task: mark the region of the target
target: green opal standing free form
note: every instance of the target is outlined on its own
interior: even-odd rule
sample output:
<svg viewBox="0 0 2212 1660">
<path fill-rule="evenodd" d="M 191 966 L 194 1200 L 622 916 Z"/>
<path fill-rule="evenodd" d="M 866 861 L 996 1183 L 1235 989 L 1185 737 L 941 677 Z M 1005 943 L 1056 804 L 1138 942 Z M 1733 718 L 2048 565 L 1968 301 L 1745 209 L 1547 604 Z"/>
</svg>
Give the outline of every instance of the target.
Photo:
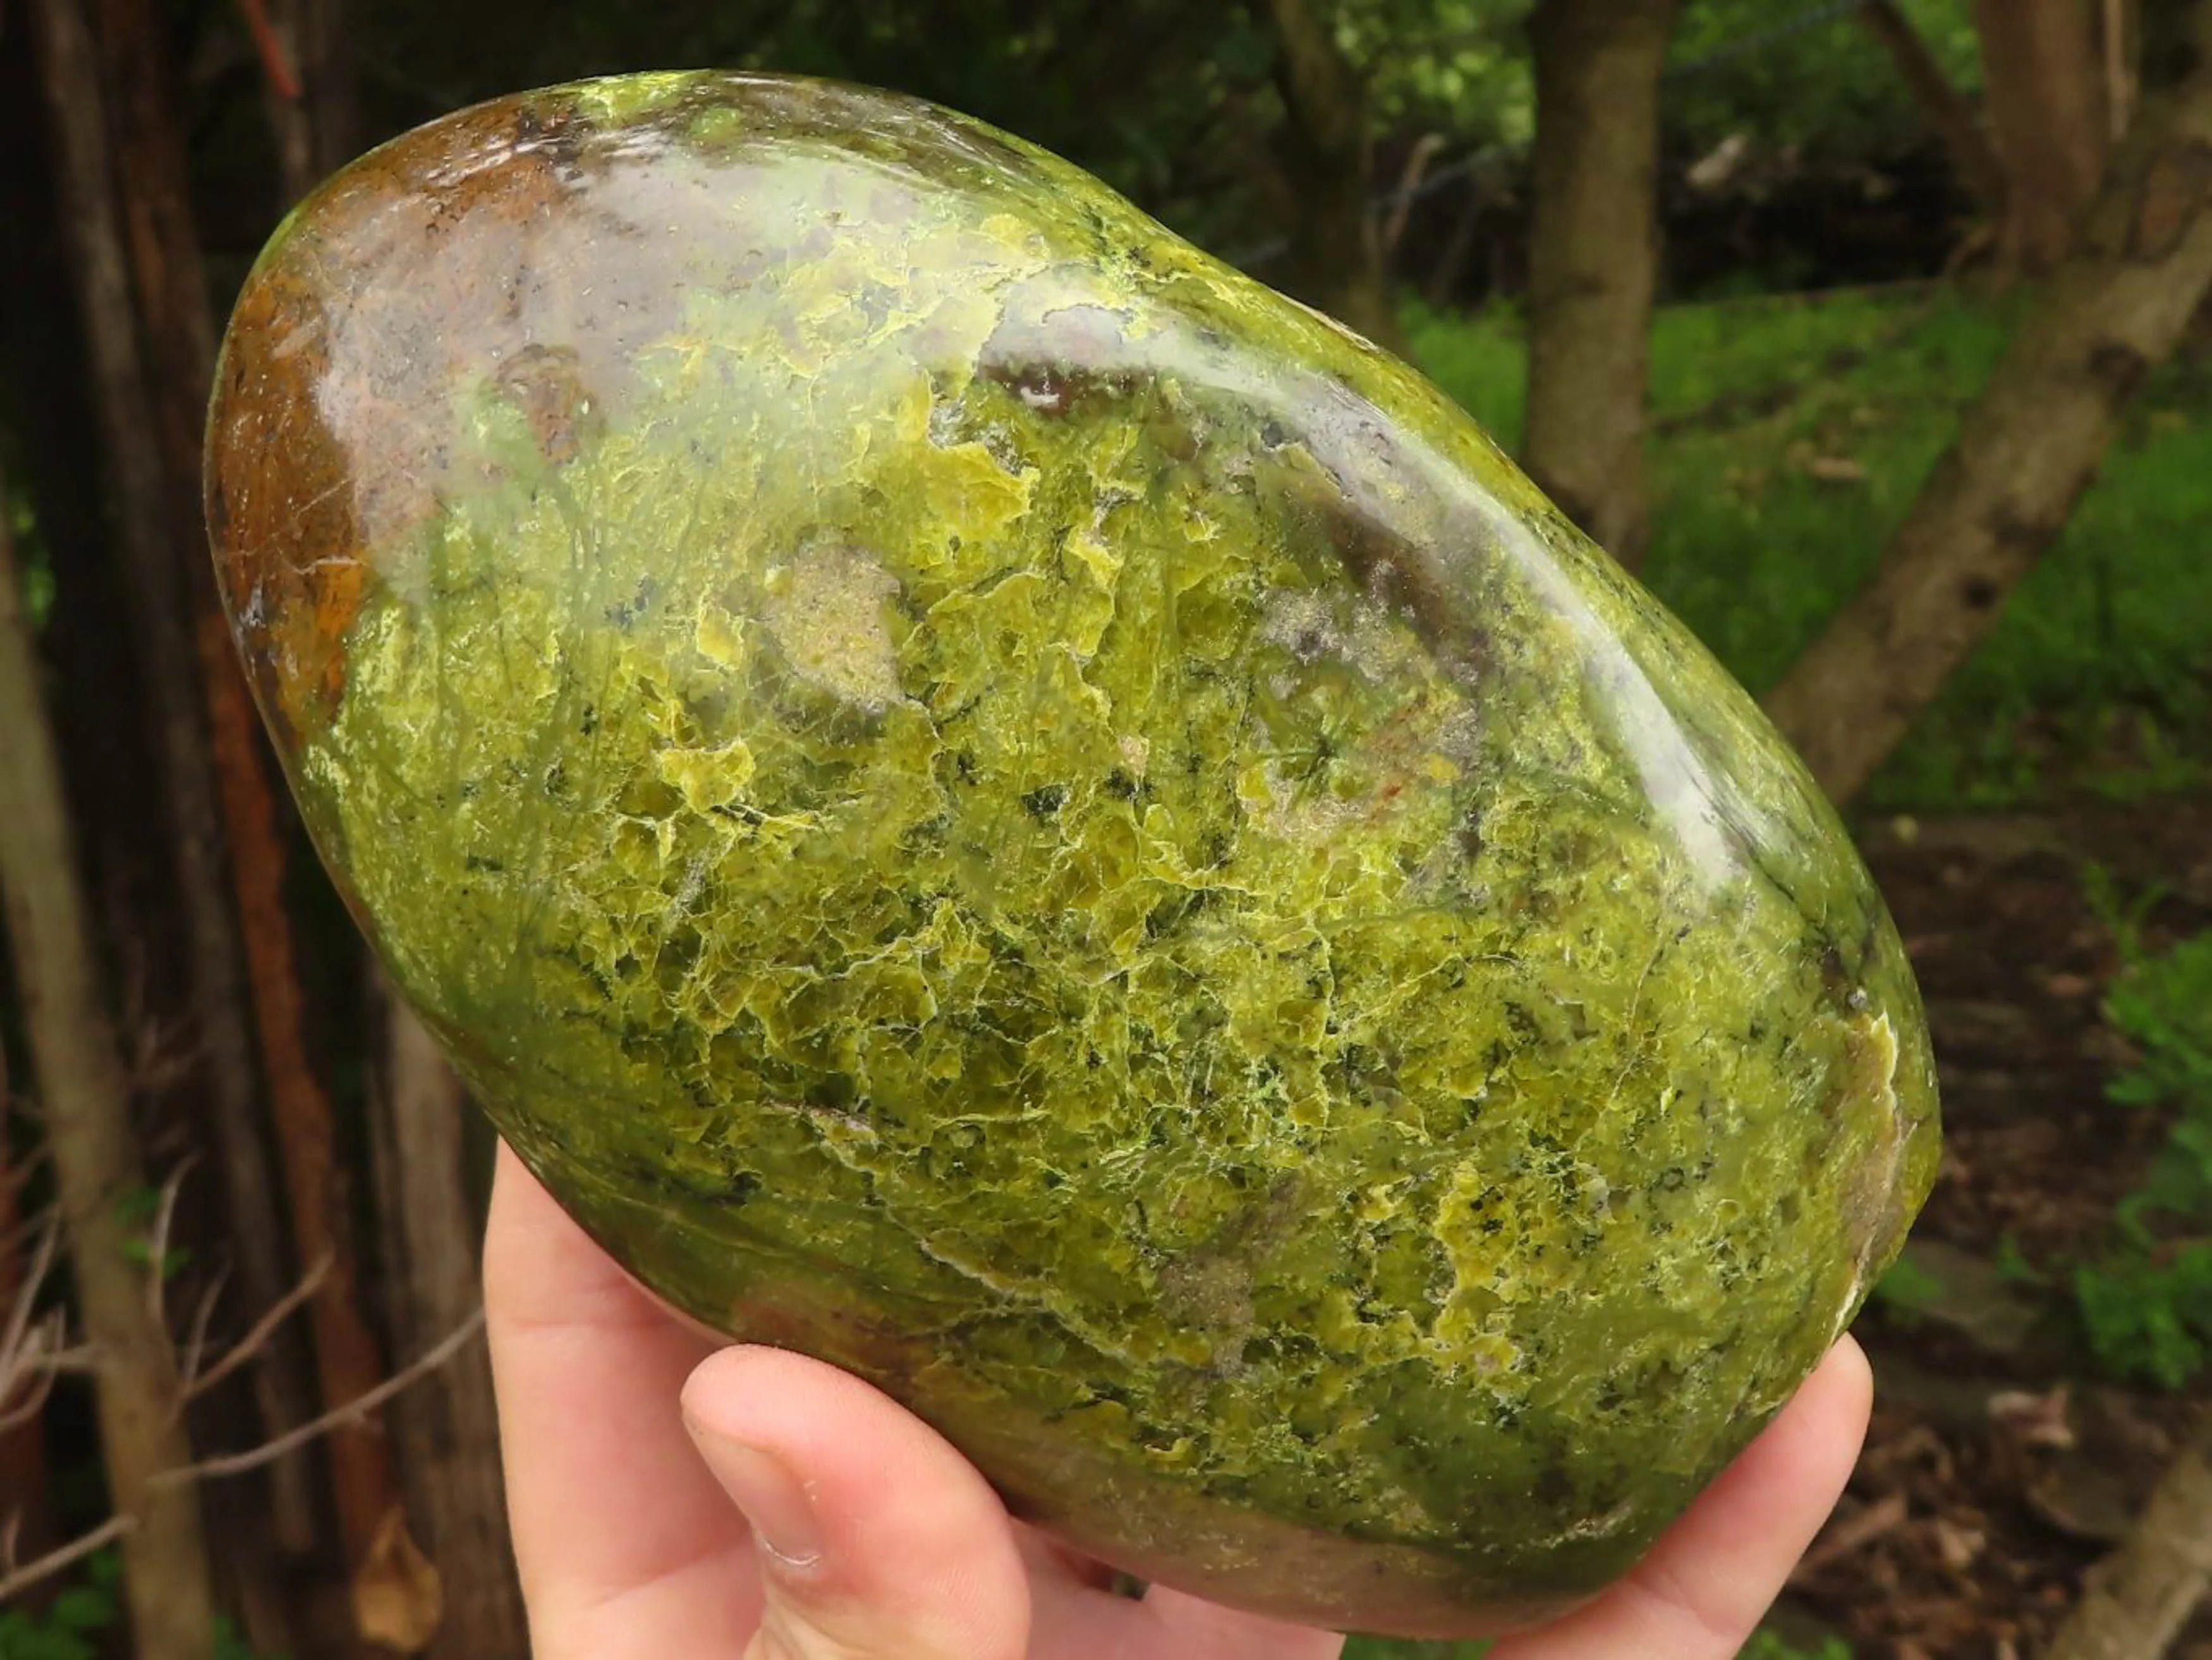
<svg viewBox="0 0 2212 1660">
<path fill-rule="evenodd" d="M 963 118 L 893 95 L 777 77 L 680 74 L 608 79 L 498 100 L 416 131 L 338 173 L 285 222 L 250 277 L 228 335 L 210 423 L 208 504 L 234 629 L 312 832 L 363 928 L 521 1157 L 618 1261 L 690 1317 L 848 1366 L 941 1428 L 1027 1517 L 1135 1574 L 1304 1622 L 1418 1634 L 1480 1632 L 1557 1612 L 1617 1577 L 1781 1405 L 1853 1315 L 1928 1191 L 1938 1150 L 1933 1072 L 1917 994 L 1894 929 L 1834 814 L 1744 692 L 1425 380 L 1352 335 L 1195 252 L 1071 166 Z"/>
</svg>

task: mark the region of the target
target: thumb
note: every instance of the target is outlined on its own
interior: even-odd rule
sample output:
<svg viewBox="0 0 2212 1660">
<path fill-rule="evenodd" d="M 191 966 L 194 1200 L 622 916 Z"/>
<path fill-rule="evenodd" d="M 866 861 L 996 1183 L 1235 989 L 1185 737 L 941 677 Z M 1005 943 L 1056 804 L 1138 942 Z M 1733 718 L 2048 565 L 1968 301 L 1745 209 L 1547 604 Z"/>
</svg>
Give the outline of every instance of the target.
<svg viewBox="0 0 2212 1660">
<path fill-rule="evenodd" d="M 739 1347 L 718 1352 L 693 1371 L 684 1393 L 684 1419 L 705 1462 L 750 1524 L 764 1591 L 763 1615 L 744 1660 L 1021 1660 L 1027 1651 L 1030 1616 L 1028 1581 L 1006 1510 L 981 1475 L 928 1426 L 860 1380 L 822 1363 L 772 1348 Z"/>
</svg>

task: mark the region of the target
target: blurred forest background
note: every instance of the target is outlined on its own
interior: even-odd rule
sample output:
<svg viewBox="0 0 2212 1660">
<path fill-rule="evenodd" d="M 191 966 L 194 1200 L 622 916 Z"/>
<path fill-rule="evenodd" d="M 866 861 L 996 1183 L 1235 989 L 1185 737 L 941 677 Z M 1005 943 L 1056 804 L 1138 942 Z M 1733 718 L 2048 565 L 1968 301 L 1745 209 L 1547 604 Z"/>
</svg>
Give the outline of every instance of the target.
<svg viewBox="0 0 2212 1660">
<path fill-rule="evenodd" d="M 723 64 L 830 74 L 931 96 L 1063 152 L 1208 249 L 1402 350 L 1468 407 L 1759 694 L 1851 815 L 1929 994 L 1948 1116 L 1948 1162 L 1912 1247 L 1862 1321 L 1882 1394 L 1854 1488 L 1748 1654 L 1784 1657 L 2211 1657 L 2212 1484 L 2197 1409 L 2212 1337 L 2212 74 L 2200 0 L 4 0 L 0 24 L 0 864 L 9 943 L 0 984 L 0 1660 L 423 1655 L 471 1660 L 522 1655 L 474 1280 L 488 1134 L 415 1025 L 388 1004 L 292 819 L 216 612 L 197 495 L 198 432 L 220 319 L 262 240 L 313 182 L 376 140 L 487 95 L 605 70 Z"/>
</svg>

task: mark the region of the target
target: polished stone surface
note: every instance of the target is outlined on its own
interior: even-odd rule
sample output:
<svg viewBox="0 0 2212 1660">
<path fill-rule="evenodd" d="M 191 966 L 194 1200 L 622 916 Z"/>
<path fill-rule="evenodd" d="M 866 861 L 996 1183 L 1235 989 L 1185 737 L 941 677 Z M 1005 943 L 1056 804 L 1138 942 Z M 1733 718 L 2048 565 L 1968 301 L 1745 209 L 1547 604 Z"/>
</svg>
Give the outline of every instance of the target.
<svg viewBox="0 0 2212 1660">
<path fill-rule="evenodd" d="M 1403 1633 L 1469 1632 L 1556 1609 L 1617 1575 L 1784 1401 L 1852 1315 L 1927 1191 L 1937 1152 L 1934 1078 L 1915 987 L 1883 905 L 1827 805 L 1742 691 L 1428 383 L 1360 340 L 1203 257 L 1069 166 L 969 121 L 890 95 L 767 77 L 665 76 L 609 80 L 504 100 L 413 132 L 341 173 L 287 221 L 239 302 L 212 410 L 209 497 L 219 570 L 239 638 L 313 834 L 361 921 L 523 1157 L 625 1264 L 693 1316 L 851 1365 L 945 1428 L 1022 1511 L 1130 1571 L 1300 1620 Z"/>
</svg>

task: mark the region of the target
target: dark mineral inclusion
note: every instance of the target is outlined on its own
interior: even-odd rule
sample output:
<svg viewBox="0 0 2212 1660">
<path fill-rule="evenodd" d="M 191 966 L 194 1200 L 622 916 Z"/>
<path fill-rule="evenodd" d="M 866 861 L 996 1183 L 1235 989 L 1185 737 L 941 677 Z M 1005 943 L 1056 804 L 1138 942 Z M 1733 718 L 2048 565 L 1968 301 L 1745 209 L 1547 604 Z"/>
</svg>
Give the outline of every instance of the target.
<svg viewBox="0 0 2212 1660">
<path fill-rule="evenodd" d="M 1135 1574 L 1306 1621 L 1414 1633 L 1471 1633 L 1554 1612 L 1620 1574 L 1794 1390 L 1892 1257 L 1933 1176 L 1937 1109 L 1921 1011 L 1895 931 L 1835 817 L 1747 696 L 1426 381 L 1353 336 L 1198 253 L 1073 167 L 974 122 L 896 96 L 763 76 L 631 76 L 513 97 L 430 125 L 343 171 L 288 220 L 252 274 L 228 334 L 212 416 L 208 503 L 235 631 L 313 834 L 362 924 L 522 1157 L 623 1263 L 690 1316 L 850 1366 L 940 1426 L 1026 1515 Z"/>
</svg>

